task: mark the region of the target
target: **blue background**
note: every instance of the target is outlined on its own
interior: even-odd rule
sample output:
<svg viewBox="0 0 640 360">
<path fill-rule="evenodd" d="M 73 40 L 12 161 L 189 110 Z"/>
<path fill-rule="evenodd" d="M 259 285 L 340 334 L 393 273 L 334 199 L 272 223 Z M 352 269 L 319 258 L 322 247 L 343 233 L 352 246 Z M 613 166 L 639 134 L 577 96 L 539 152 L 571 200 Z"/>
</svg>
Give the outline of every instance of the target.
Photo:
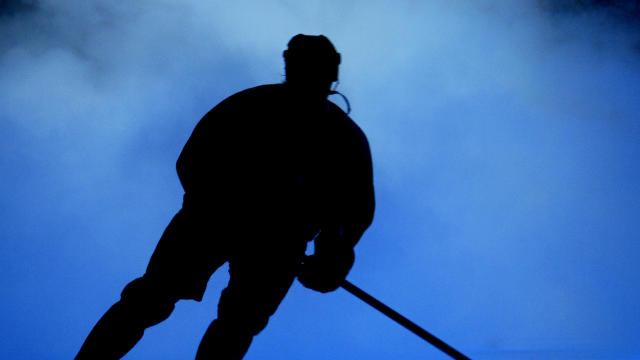
<svg viewBox="0 0 640 360">
<path fill-rule="evenodd" d="M 558 9 L 543 1 L 246 1 L 115 1 L 59 2 L 43 0 L 30 8 L 0 17 L 0 315 L 0 359 L 71 359 L 95 322 L 118 297 L 125 283 L 142 274 L 161 232 L 181 204 L 182 191 L 174 169 L 175 160 L 199 118 L 224 97 L 250 86 L 283 81 L 282 53 L 288 40 L 297 33 L 326 34 L 342 54 L 340 89 L 351 99 L 354 119 L 368 135 L 373 153 L 378 206 L 374 222 L 357 247 L 357 261 L 348 279 L 475 359 L 640 359 L 639 215 L 640 211 L 640 57 L 636 22 L 610 8 Z M 322 296 L 295 284 L 265 331 L 258 336 L 245 359 L 446 359 L 445 355 L 342 290 Z M 200 337 L 215 314 L 218 295 L 228 279 L 225 266 L 213 276 L 203 302 L 181 301 L 170 319 L 150 329 L 125 359 L 193 359 Z"/>
</svg>

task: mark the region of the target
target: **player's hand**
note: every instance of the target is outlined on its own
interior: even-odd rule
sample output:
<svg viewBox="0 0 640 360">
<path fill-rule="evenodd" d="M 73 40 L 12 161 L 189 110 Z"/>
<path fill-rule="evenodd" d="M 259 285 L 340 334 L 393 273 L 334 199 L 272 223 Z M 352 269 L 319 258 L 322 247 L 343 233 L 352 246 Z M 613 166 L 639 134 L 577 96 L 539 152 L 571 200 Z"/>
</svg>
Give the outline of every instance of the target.
<svg viewBox="0 0 640 360">
<path fill-rule="evenodd" d="M 329 254 L 307 256 L 302 264 L 298 273 L 298 280 L 306 287 L 319 292 L 325 293 L 333 291 L 337 289 L 345 279 L 354 263 L 355 257 L 353 249 L 349 249 L 338 252 L 334 252 Z"/>
</svg>

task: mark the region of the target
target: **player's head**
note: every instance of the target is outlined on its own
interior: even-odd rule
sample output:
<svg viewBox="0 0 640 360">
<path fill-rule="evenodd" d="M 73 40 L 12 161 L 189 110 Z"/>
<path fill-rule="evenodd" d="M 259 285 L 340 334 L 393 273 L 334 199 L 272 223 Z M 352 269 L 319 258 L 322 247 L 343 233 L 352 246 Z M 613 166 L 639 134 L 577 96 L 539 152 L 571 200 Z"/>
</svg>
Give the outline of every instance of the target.
<svg viewBox="0 0 640 360">
<path fill-rule="evenodd" d="M 314 36 L 299 34 L 291 39 L 288 44 L 288 48 L 284 52 L 286 83 L 290 84 L 299 88 L 328 94 L 331 86 L 331 83 L 338 80 L 338 68 L 341 60 L 340 56 L 329 39 L 322 35 Z"/>
</svg>

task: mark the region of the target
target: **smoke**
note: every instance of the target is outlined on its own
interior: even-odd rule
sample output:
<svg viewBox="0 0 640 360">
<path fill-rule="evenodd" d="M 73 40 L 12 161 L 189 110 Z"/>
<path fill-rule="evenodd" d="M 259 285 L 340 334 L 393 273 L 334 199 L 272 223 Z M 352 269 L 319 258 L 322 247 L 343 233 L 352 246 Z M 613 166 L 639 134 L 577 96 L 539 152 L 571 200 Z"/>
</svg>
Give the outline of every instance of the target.
<svg viewBox="0 0 640 360">
<path fill-rule="evenodd" d="M 208 109 L 229 94 L 247 87 L 283 80 L 281 53 L 288 39 L 297 33 L 326 34 L 342 54 L 340 89 L 352 102 L 352 115 L 368 135 L 373 151 L 378 203 L 375 223 L 357 247 L 358 259 L 350 279 L 475 358 L 522 358 L 579 357 L 592 351 L 632 357 L 640 352 L 633 335 L 640 333 L 639 290 L 633 275 L 639 272 L 636 215 L 640 209 L 639 122 L 640 69 L 635 8 L 615 2 L 480 1 L 471 3 L 358 1 L 256 2 L 139 1 L 132 4 L 98 0 L 76 3 L 48 1 L 0 3 L 0 155 L 2 199 L 0 283 L 10 296 L 4 300 L 6 324 L 0 333 L 8 342 L 6 358 L 71 357 L 91 324 L 115 299 L 124 284 L 141 273 L 163 228 L 180 204 L 181 190 L 172 166 L 196 122 Z M 316 357 L 424 358 L 424 346 L 342 294 L 315 298 L 296 286 L 249 356 L 267 357 L 269 343 L 295 358 L 311 349 Z M 180 358 L 192 352 L 211 315 L 223 279 L 216 273 L 206 310 L 184 310 L 159 328 L 131 356 L 152 356 L 161 348 Z M 180 317 L 185 311 L 200 311 L 196 325 Z M 37 340 L 31 329 L 42 328 L 44 341 Z"/>
</svg>

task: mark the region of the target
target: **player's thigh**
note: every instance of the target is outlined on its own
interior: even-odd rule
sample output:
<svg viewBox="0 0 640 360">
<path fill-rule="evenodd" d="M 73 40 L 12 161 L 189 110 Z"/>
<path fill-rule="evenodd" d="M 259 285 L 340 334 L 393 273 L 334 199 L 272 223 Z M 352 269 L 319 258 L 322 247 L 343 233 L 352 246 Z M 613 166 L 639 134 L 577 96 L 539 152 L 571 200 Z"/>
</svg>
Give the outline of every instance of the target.
<svg viewBox="0 0 640 360">
<path fill-rule="evenodd" d="M 228 252 L 224 244 L 224 235 L 216 233 L 214 226 L 203 219 L 183 209 L 176 214 L 165 230 L 152 255 L 147 268 L 145 276 L 167 292 L 179 299 L 189 299 L 200 300 L 205 291 L 208 280 L 215 270 L 227 261 Z"/>
</svg>

